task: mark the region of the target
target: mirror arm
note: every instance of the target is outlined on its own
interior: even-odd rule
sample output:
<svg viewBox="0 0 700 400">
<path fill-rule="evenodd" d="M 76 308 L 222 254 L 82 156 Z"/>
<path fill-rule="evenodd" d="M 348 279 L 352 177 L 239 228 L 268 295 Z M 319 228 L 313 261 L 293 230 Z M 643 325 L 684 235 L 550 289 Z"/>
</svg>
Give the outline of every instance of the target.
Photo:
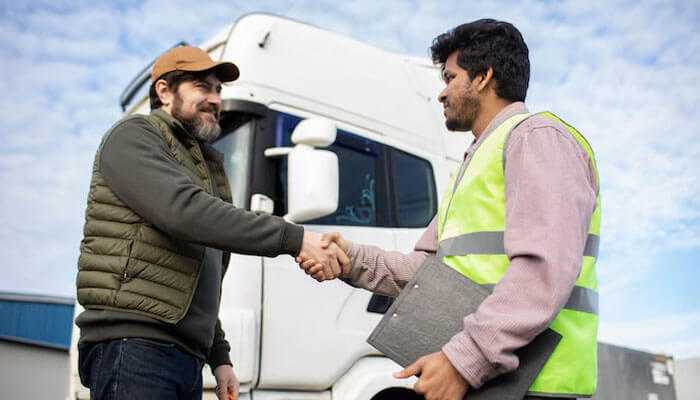
<svg viewBox="0 0 700 400">
<path fill-rule="evenodd" d="M 280 157 L 287 155 L 293 150 L 293 147 L 277 147 L 273 148 L 269 148 L 264 150 L 264 153 L 265 157 L 273 158 Z"/>
</svg>

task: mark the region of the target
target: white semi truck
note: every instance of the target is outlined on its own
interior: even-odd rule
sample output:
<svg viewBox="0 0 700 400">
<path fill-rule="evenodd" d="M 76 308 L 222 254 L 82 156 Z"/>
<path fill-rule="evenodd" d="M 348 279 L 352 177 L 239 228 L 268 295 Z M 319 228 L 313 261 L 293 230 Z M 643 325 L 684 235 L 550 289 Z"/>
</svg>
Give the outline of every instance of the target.
<svg viewBox="0 0 700 400">
<path fill-rule="evenodd" d="M 270 212 L 319 232 L 338 231 L 351 240 L 393 250 L 409 251 L 436 212 L 439 197 L 468 144 L 467 134 L 447 133 L 437 96 L 442 87 L 439 70 L 427 59 L 391 53 L 307 24 L 268 14 L 247 14 L 201 46 L 216 60 L 234 61 L 241 69 L 240 79 L 222 89 L 222 136 L 214 145 L 224 153 L 235 206 Z M 233 255 L 224 283 L 220 316 L 231 350 L 235 371 L 241 383 L 241 399 L 292 399 L 357 400 L 411 398 L 413 380 L 395 380 L 391 374 L 401 368 L 364 342 L 392 300 L 336 281 L 319 284 L 305 275 L 289 255 L 273 258 Z M 148 66 L 125 91 L 121 101 L 126 113 L 148 113 Z M 69 399 L 90 398 L 87 389 L 81 386 L 77 372 L 77 327 L 73 334 Z M 214 380 L 208 368 L 204 370 L 205 399 L 214 399 Z M 76 315 L 83 310 L 76 304 Z"/>
</svg>

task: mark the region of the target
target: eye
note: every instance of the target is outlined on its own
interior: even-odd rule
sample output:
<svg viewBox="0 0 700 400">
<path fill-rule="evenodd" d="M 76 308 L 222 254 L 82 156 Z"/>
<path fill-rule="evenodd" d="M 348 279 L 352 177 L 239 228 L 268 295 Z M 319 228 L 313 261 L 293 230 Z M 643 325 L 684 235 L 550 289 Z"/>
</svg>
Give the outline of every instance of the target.
<svg viewBox="0 0 700 400">
<path fill-rule="evenodd" d="M 447 84 L 449 84 L 454 78 L 454 74 L 451 73 L 447 71 L 444 71 L 442 75 L 443 81 Z"/>
</svg>

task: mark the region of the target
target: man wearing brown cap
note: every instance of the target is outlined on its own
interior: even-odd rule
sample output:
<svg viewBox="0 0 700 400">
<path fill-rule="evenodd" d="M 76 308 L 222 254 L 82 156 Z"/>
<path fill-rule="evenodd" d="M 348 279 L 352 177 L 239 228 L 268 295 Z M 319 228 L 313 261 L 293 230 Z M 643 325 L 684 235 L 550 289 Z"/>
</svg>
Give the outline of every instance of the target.
<svg viewBox="0 0 700 400">
<path fill-rule="evenodd" d="M 205 362 L 209 364 L 217 380 L 217 397 L 238 396 L 238 385 L 228 353 L 230 348 L 218 319 L 222 282 L 231 252 L 272 257 L 282 254 L 297 256 L 303 253 L 324 260 L 329 273 L 338 276 L 341 264 L 349 262 L 344 253 L 336 247 L 321 249 L 321 236 L 274 216 L 255 213 L 234 207 L 220 154 L 208 144 L 220 135 L 219 119 L 221 83 L 238 79 L 239 69 L 230 62 L 215 62 L 201 49 L 183 46 L 172 49 L 159 57 L 153 66 L 150 92 L 151 114 L 126 116 L 106 133 L 96 154 L 87 205 L 86 220 L 78 265 L 77 299 L 85 309 L 75 320 L 80 329 L 79 370 L 82 383 L 89 388 L 93 399 L 189 399 L 202 397 L 202 367 Z"/>
</svg>

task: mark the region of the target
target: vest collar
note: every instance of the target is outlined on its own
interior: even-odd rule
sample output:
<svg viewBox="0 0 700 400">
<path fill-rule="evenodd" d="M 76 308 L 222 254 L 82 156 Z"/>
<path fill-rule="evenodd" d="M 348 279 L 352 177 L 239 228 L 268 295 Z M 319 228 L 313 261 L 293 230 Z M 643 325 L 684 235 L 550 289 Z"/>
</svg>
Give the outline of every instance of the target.
<svg viewBox="0 0 700 400">
<path fill-rule="evenodd" d="M 508 119 L 518 114 L 528 113 L 529 112 L 524 102 L 514 102 L 502 109 L 492 120 L 484 131 L 479 137 L 478 139 L 474 139 L 470 148 L 476 149 L 495 129 Z M 465 152 L 465 158 L 467 155 Z"/>
<path fill-rule="evenodd" d="M 191 140 L 196 140 L 193 135 L 188 132 L 182 124 L 181 122 L 165 111 L 159 108 L 158 109 L 152 110 L 150 114 L 160 119 L 165 122 L 175 135 L 181 137 L 185 137 Z"/>
<path fill-rule="evenodd" d="M 156 117 L 164 121 L 175 135 L 181 139 L 186 138 L 191 141 L 195 141 L 199 143 L 201 149 L 204 157 L 207 159 L 215 161 L 219 163 L 223 163 L 223 155 L 209 144 L 196 140 L 184 127 L 181 122 L 160 108 L 151 111 L 151 115 Z"/>
</svg>

